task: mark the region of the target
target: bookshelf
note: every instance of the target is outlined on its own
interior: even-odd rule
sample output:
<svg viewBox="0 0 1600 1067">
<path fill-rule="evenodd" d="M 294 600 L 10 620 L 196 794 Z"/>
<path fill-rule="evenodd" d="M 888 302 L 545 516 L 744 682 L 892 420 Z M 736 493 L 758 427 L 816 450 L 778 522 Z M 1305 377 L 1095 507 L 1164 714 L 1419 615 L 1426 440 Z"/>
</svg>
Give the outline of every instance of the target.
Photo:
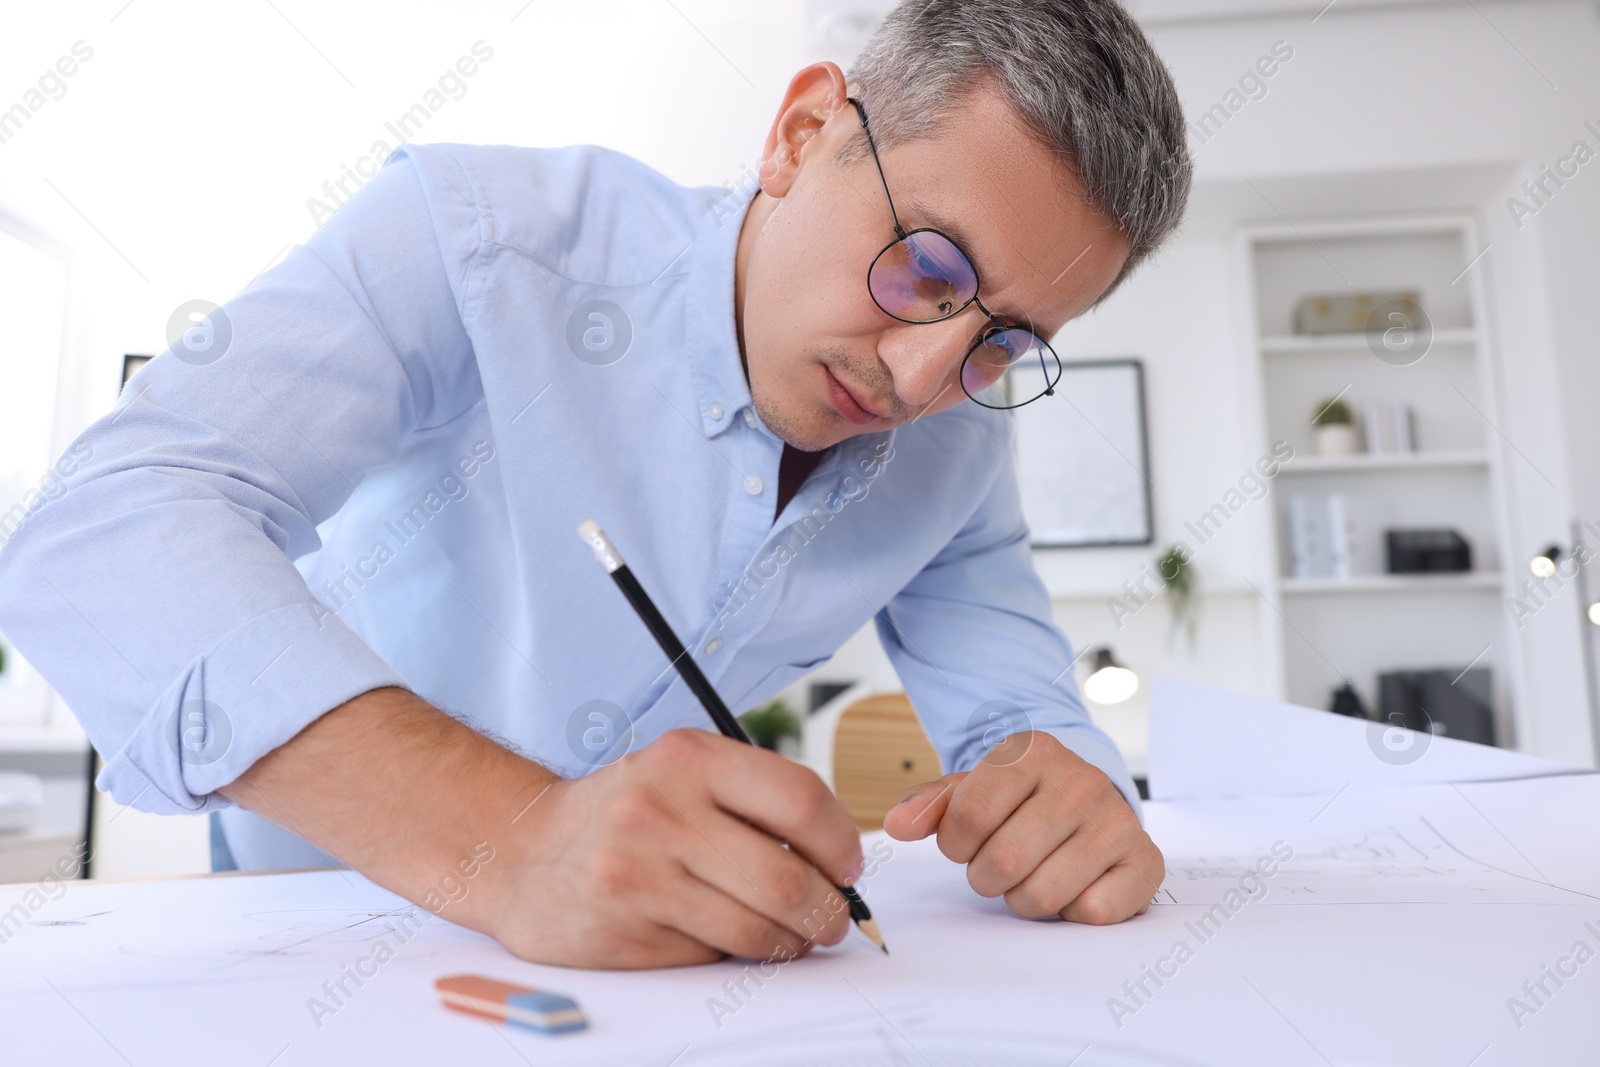
<svg viewBox="0 0 1600 1067">
<path fill-rule="evenodd" d="M 1365 332 L 1314 336 L 1278 335 L 1261 338 L 1260 351 L 1266 355 L 1282 355 L 1311 352 L 1335 352 L 1359 354 L 1370 354 Z M 1461 329 L 1435 330 L 1433 337 L 1434 347 L 1472 344 L 1475 336 L 1471 330 Z"/>
<path fill-rule="evenodd" d="M 1344 456 L 1297 455 L 1293 465 L 1298 474 L 1322 472 L 1370 471 L 1392 469 L 1464 467 L 1469 468 L 1487 467 L 1490 461 L 1487 450 L 1444 450 L 1440 449 L 1409 453 L 1363 454 Z"/>
<path fill-rule="evenodd" d="M 1287 595 L 1335 593 L 1373 593 L 1500 590 L 1505 577 L 1497 572 L 1467 572 L 1451 574 L 1387 575 L 1359 575 L 1348 579 L 1282 578 L 1279 584 L 1280 591 Z"/>
<path fill-rule="evenodd" d="M 1503 449 L 1481 273 L 1465 269 L 1482 248 L 1471 216 L 1430 215 L 1263 224 L 1236 230 L 1233 250 L 1238 271 L 1247 408 L 1255 413 L 1253 436 L 1260 455 L 1287 440 L 1296 452 L 1274 481 L 1270 507 L 1260 509 L 1260 607 L 1269 677 L 1283 698 L 1306 706 L 1328 708 L 1332 690 L 1348 677 L 1371 713 L 1377 714 L 1378 673 L 1391 670 L 1485 666 L 1490 668 L 1497 744 L 1515 745 L 1519 710 L 1526 707 L 1523 651 L 1503 604 L 1520 578 L 1506 554 L 1509 535 Z M 1431 322 L 1431 343 L 1415 362 L 1379 358 L 1365 333 L 1304 336 L 1293 333 L 1294 310 L 1302 296 L 1414 290 Z M 1362 503 L 1355 536 L 1364 540 L 1353 573 L 1346 579 L 1291 576 L 1288 499 L 1294 494 L 1337 493 Z M 1416 451 L 1318 455 L 1310 418 L 1326 398 L 1338 395 L 1359 412 L 1368 404 L 1410 404 L 1415 416 Z M 1463 573 L 1400 575 L 1384 573 L 1382 529 L 1453 527 L 1471 544 L 1473 570 Z"/>
</svg>

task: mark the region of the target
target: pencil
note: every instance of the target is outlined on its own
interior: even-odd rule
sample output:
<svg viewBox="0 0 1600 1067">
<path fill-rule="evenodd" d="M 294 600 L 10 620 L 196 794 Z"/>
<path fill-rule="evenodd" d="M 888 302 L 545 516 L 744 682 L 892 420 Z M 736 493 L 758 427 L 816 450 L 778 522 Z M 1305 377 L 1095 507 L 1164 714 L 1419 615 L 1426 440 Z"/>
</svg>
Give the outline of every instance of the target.
<svg viewBox="0 0 1600 1067">
<path fill-rule="evenodd" d="M 608 572 L 692 692 L 699 700 L 723 735 L 746 744 L 753 743 L 684 647 L 602 529 L 591 518 L 577 527 L 578 534 L 592 550 L 597 560 Z M 887 948 L 868 907 L 852 887 L 836 886 L 848 905 L 851 917 L 861 931 L 887 955 Z"/>
</svg>

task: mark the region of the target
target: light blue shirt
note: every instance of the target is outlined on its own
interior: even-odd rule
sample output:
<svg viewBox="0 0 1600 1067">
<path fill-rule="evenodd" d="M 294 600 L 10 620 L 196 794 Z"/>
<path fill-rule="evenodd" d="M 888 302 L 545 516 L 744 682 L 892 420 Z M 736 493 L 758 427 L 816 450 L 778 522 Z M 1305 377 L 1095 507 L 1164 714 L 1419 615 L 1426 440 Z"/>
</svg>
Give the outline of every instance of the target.
<svg viewBox="0 0 1600 1067">
<path fill-rule="evenodd" d="M 781 442 L 755 415 L 736 340 L 733 276 L 736 241 L 756 186 L 684 188 L 623 154 L 595 147 L 406 145 L 314 235 L 132 377 L 117 408 L 81 434 L 67 490 L 35 507 L 0 551 L 0 628 L 67 700 L 106 762 L 97 784 L 119 802 L 161 814 L 218 810 L 241 868 L 327 863 L 310 845 L 214 792 L 326 711 L 376 686 L 402 686 L 566 776 L 581 775 L 676 726 L 712 728 L 708 718 L 574 529 L 586 518 L 599 522 L 730 707 L 742 713 L 817 668 L 870 618 L 947 771 L 971 768 L 991 743 L 1018 728 L 1044 729 L 1108 775 L 1138 813 L 1139 800 L 1121 755 L 1085 712 L 1047 593 L 1033 568 L 1013 467 L 1013 418 L 970 402 L 892 430 L 855 437 L 831 448 L 774 524 Z"/>
</svg>

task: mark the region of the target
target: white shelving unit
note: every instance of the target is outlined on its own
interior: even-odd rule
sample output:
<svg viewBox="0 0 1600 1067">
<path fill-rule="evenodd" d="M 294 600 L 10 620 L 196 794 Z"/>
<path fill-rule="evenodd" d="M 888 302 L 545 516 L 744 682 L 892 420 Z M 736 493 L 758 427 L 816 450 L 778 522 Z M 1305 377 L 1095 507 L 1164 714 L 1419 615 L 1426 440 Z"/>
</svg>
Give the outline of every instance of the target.
<svg viewBox="0 0 1600 1067">
<path fill-rule="evenodd" d="M 1519 711 L 1527 706 L 1523 652 L 1502 601 L 1515 593 L 1504 546 L 1510 542 L 1498 403 L 1479 272 L 1464 270 L 1481 248 L 1471 217 L 1432 215 L 1247 226 L 1234 235 L 1248 398 L 1260 455 L 1286 439 L 1296 452 L 1275 480 L 1273 507 L 1262 509 L 1262 620 L 1270 675 L 1284 700 L 1327 708 L 1333 689 L 1347 677 L 1370 709 L 1377 711 L 1377 674 L 1396 669 L 1486 666 L 1492 671 L 1497 743 L 1515 744 Z M 1471 543 L 1474 569 L 1465 574 L 1393 575 L 1370 569 L 1345 580 L 1289 578 L 1286 511 L 1290 494 L 1328 490 L 1362 497 L 1378 517 L 1362 535 L 1381 539 L 1381 527 L 1451 527 Z M 1420 360 L 1403 366 L 1377 358 L 1365 333 L 1301 337 L 1291 333 L 1294 308 L 1304 295 L 1414 289 L 1433 325 L 1432 344 Z M 1340 395 L 1358 411 L 1369 402 L 1405 402 L 1415 410 L 1418 452 L 1317 456 L 1310 419 L 1325 398 Z M 1365 551 L 1382 568 L 1381 542 Z"/>
<path fill-rule="evenodd" d="M 1312 352 L 1329 352 L 1368 351 L 1368 339 L 1366 333 L 1310 335 L 1277 335 L 1261 338 L 1260 349 L 1264 355 L 1279 355 Z M 1433 346 L 1470 345 L 1476 341 L 1474 332 L 1467 329 L 1443 329 L 1434 332 Z"/>
<path fill-rule="evenodd" d="M 1481 450 L 1433 450 L 1410 453 L 1376 454 L 1360 454 L 1352 456 L 1296 456 L 1294 468 L 1297 473 L 1360 471 L 1395 469 L 1465 467 L 1487 467 L 1490 461 L 1488 452 Z"/>
<path fill-rule="evenodd" d="M 1460 574 L 1414 575 L 1360 575 L 1347 580 L 1282 578 L 1278 586 L 1283 594 L 1434 592 L 1488 590 L 1500 590 L 1505 577 L 1497 572 L 1470 572 Z"/>
</svg>

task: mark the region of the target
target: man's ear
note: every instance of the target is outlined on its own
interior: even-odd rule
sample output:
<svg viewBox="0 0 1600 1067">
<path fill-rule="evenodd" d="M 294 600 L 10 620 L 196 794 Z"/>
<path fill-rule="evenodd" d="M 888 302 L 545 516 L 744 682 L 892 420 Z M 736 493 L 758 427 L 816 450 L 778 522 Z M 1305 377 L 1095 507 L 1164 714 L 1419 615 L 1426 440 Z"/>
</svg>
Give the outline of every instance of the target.
<svg viewBox="0 0 1600 1067">
<path fill-rule="evenodd" d="M 834 62 L 822 61 L 804 68 L 794 76 L 785 94 L 777 117 L 767 137 L 758 176 L 764 193 L 775 198 L 783 198 L 792 187 L 804 158 L 807 147 L 812 145 L 830 120 L 847 118 L 853 109 L 846 99 L 846 81 L 840 68 Z"/>
</svg>

